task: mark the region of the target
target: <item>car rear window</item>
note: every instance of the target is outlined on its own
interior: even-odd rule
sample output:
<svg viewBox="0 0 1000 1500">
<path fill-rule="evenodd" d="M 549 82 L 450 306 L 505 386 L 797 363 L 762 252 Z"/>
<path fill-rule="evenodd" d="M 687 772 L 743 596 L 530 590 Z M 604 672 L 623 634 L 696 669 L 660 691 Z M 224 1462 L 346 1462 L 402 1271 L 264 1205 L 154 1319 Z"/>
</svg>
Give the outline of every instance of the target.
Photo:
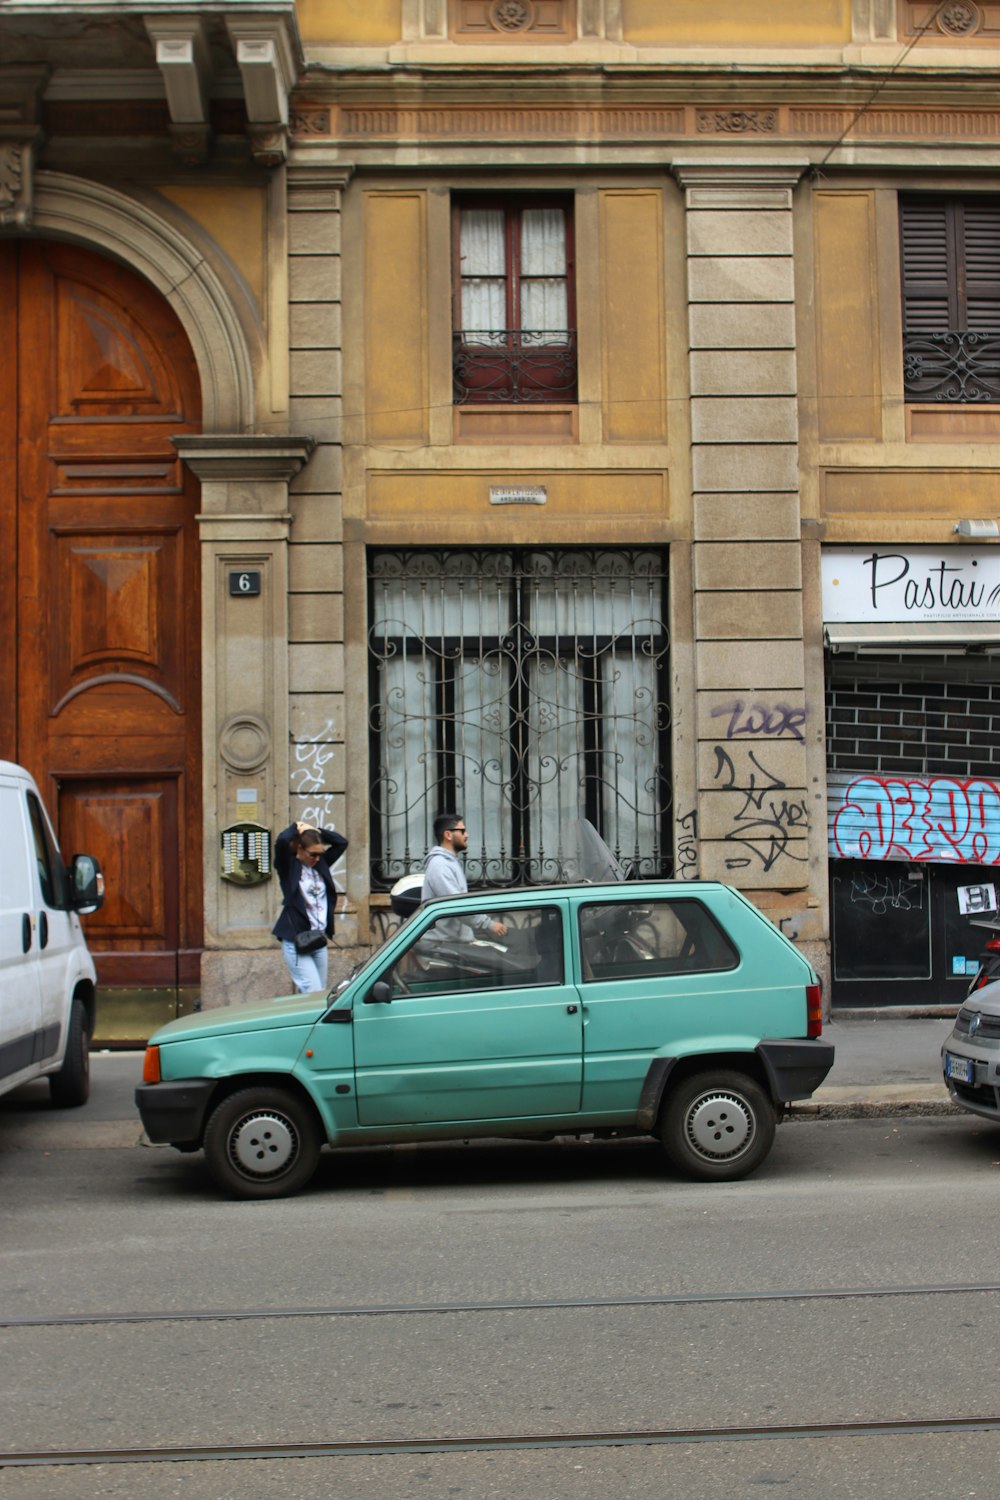
<svg viewBox="0 0 1000 1500">
<path fill-rule="evenodd" d="M 703 903 L 691 897 L 590 904 L 580 907 L 579 918 L 583 981 L 594 982 L 718 971 L 736 968 L 740 957 L 723 929 Z"/>
</svg>

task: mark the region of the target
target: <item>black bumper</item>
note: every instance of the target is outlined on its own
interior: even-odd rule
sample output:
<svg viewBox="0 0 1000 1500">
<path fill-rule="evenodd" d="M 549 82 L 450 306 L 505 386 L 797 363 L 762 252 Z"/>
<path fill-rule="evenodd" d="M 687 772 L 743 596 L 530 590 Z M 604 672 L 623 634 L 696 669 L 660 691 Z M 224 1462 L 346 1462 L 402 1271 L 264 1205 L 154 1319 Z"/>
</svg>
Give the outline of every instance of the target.
<svg viewBox="0 0 1000 1500">
<path fill-rule="evenodd" d="M 794 1039 L 762 1040 L 755 1049 L 766 1071 L 772 1096 L 775 1101 L 788 1102 L 809 1098 L 822 1083 L 833 1066 L 835 1051 L 833 1044 L 817 1040 Z"/>
<path fill-rule="evenodd" d="M 214 1079 L 191 1079 L 139 1085 L 135 1092 L 135 1101 L 148 1139 L 154 1143 L 185 1144 L 200 1144 L 207 1107 L 218 1080 Z"/>
</svg>

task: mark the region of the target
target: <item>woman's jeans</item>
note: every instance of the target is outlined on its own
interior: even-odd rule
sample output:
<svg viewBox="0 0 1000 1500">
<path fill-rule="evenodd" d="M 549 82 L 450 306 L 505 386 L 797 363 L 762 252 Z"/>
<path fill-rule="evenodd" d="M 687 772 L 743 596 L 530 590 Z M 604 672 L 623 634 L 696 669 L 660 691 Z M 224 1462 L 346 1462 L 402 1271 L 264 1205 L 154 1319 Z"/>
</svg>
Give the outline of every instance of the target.
<svg viewBox="0 0 1000 1500">
<path fill-rule="evenodd" d="M 316 992 L 325 992 L 327 988 L 328 950 L 325 946 L 311 954 L 305 955 L 298 953 L 293 942 L 289 940 L 281 940 L 281 946 L 283 955 L 297 993 L 304 994 Z"/>
</svg>

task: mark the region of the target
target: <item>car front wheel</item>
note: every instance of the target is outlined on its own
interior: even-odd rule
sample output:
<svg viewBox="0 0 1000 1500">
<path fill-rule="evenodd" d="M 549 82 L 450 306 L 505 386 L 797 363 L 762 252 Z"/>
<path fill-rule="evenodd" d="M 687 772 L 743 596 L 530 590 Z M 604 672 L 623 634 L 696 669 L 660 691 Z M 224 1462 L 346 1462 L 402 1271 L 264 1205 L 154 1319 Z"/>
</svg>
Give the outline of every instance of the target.
<svg viewBox="0 0 1000 1500">
<path fill-rule="evenodd" d="M 313 1176 L 318 1162 L 321 1142 L 316 1122 L 307 1106 L 291 1093 L 279 1088 L 247 1088 L 224 1099 L 209 1117 L 204 1136 L 204 1151 L 207 1164 L 216 1183 L 231 1196 L 246 1199 L 275 1198 L 294 1194 L 302 1189 Z"/>
<path fill-rule="evenodd" d="M 672 1163 L 686 1175 L 708 1181 L 731 1181 L 747 1176 L 765 1160 L 773 1142 L 776 1122 L 773 1105 L 764 1090 L 748 1076 L 734 1071 L 701 1072 L 681 1082 L 668 1098 L 661 1117 L 660 1139 Z"/>
</svg>

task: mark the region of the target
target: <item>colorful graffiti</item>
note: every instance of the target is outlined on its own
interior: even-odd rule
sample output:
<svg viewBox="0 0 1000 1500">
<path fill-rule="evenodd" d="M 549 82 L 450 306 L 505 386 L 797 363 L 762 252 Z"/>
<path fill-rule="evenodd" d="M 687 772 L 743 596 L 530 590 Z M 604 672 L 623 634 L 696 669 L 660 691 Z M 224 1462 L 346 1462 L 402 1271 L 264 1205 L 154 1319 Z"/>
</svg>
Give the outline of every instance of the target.
<svg viewBox="0 0 1000 1500">
<path fill-rule="evenodd" d="M 920 777 L 861 775 L 849 781 L 839 793 L 831 786 L 830 854 L 837 857 L 985 865 L 1000 864 L 1000 783 L 983 778 L 962 779 L 945 776 Z"/>
</svg>

